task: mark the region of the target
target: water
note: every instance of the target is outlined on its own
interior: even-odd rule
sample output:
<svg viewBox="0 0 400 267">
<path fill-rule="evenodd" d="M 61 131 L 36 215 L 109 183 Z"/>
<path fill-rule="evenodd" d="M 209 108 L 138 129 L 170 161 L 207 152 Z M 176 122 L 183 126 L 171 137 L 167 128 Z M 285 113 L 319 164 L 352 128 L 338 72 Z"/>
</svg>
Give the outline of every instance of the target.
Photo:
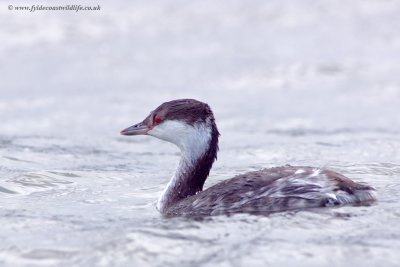
<svg viewBox="0 0 400 267">
<path fill-rule="evenodd" d="M 399 5 L 397 1 L 371 1 L 294 1 L 173 1 L 102 3 L 102 11 L 90 13 L 46 12 L 29 13 L 6 10 L 9 3 L 1 3 L 0 60 L 0 225 L 0 266 L 356 266 L 397 266 L 400 259 L 400 154 L 400 75 Z M 143 119 L 150 111 L 164 101 L 183 97 L 195 98 L 208 102 L 214 110 L 221 133 L 220 153 L 205 187 L 242 172 L 286 164 L 324 166 L 340 172 L 357 181 L 367 182 L 378 190 L 379 202 L 373 206 L 349 207 L 275 214 L 267 217 L 242 214 L 229 217 L 220 216 L 199 220 L 161 217 L 155 208 L 156 201 L 172 173 L 179 158 L 178 150 L 171 145 L 148 137 L 119 137 L 120 130 Z M 42 1 L 51 5 L 58 1 Z"/>
</svg>

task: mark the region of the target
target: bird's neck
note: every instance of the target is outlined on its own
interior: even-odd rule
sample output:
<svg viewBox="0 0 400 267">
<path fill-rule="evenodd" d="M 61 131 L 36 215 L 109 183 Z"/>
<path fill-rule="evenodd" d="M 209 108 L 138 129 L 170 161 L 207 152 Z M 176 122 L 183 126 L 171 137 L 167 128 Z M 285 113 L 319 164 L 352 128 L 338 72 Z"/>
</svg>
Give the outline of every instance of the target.
<svg viewBox="0 0 400 267">
<path fill-rule="evenodd" d="M 219 134 L 214 122 L 214 120 L 207 125 L 197 125 L 193 126 L 196 130 L 191 136 L 190 138 L 179 144 L 177 144 L 181 151 L 181 158 L 175 172 L 158 200 L 157 207 L 161 213 L 166 213 L 169 208 L 181 200 L 196 194 L 201 191 L 208 176 L 213 163 L 215 161 L 218 149 L 218 138 Z"/>
</svg>

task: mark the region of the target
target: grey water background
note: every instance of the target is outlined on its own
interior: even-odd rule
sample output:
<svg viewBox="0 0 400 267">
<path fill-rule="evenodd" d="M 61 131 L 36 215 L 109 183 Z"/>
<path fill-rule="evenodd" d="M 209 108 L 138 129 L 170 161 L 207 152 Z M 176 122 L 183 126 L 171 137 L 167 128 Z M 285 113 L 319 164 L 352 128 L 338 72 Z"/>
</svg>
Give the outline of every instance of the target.
<svg viewBox="0 0 400 267">
<path fill-rule="evenodd" d="M 0 1 L 0 266 L 398 266 L 400 259 L 400 127 L 400 1 L 215 1 L 200 1 L 83 1 L 79 4 L 101 4 L 101 11 L 85 12 L 38 11 L 33 13 L 7 10 L 7 5 L 60 4 L 64 1 Z M 209 103 L 213 108 L 221 134 L 219 155 L 206 187 L 245 171 L 287 164 L 329 167 L 358 181 L 367 182 L 378 190 L 379 202 L 371 206 L 345 207 L 260 216 L 241 214 L 229 217 L 220 216 L 198 220 L 161 217 L 155 207 L 156 201 L 173 172 L 180 153 L 174 146 L 149 137 L 123 137 L 118 134 L 121 129 L 139 121 L 162 102 L 177 98 L 195 98 Z"/>
</svg>

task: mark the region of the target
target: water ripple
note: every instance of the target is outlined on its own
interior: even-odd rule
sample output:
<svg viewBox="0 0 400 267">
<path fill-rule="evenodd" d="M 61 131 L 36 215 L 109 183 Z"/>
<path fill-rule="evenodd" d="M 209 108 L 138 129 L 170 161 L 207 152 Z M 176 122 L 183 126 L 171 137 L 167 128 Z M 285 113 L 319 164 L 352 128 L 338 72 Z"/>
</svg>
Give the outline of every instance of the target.
<svg viewBox="0 0 400 267">
<path fill-rule="evenodd" d="M 23 174 L 9 179 L 5 181 L 0 181 L 0 192 L 11 194 L 24 194 L 24 195 L 36 192 L 44 191 L 56 188 L 62 189 L 69 185 L 73 184 L 75 182 L 68 180 L 66 180 L 65 177 L 72 178 L 79 177 L 78 175 L 66 172 L 52 171 L 44 171 L 42 172 L 32 172 Z"/>
</svg>

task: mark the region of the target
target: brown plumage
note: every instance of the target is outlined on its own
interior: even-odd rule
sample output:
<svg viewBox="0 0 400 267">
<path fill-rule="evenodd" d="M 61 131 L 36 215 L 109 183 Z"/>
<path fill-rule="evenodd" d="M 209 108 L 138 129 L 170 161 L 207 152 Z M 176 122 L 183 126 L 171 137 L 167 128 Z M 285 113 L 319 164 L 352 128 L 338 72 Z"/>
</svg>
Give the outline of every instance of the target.
<svg viewBox="0 0 400 267">
<path fill-rule="evenodd" d="M 181 149 L 182 157 L 177 170 L 159 200 L 157 206 L 164 215 L 204 215 L 227 214 L 241 212 L 268 214 L 272 212 L 307 208 L 324 207 L 347 204 L 362 203 L 369 203 L 376 200 L 375 190 L 368 185 L 357 183 L 346 177 L 334 171 L 310 167 L 299 167 L 289 165 L 245 173 L 217 184 L 203 191 L 203 185 L 217 156 L 219 134 L 212 111 L 207 104 L 193 99 L 181 99 L 164 103 L 151 112 L 143 121 L 120 132 L 125 135 L 151 135 L 163 140 L 174 143 Z"/>
</svg>

